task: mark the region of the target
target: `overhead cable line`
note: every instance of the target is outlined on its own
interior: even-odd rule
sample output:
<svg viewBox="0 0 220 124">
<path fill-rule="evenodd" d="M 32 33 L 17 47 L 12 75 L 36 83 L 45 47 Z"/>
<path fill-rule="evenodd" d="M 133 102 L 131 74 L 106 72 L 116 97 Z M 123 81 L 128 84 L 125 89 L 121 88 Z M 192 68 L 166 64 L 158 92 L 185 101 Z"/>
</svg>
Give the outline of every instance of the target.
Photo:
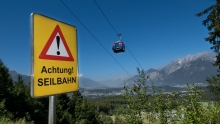
<svg viewBox="0 0 220 124">
<path fill-rule="evenodd" d="M 105 14 L 104 13 L 95 0 L 94 1 L 95 3 L 104 16 L 111 26 L 117 35 L 118 35 L 117 31 L 115 29 L 108 19 L 107 18 Z"/>
<path fill-rule="evenodd" d="M 109 53 L 109 54 L 121 67 L 127 74 L 131 77 L 131 76 L 125 68 L 113 57 L 110 53 L 102 44 L 92 33 L 82 22 L 71 10 L 62 0 L 60 0 L 62 3 L 69 11 L 82 25 L 92 36 L 95 40 L 96 39 L 97 42 L 104 48 L 107 53 Z"/>
<path fill-rule="evenodd" d="M 110 22 L 109 20 L 104 13 L 95 0 L 94 1 L 95 3 L 99 9 L 102 13 L 103 15 L 111 26 L 115 32 L 118 37 L 120 37 L 121 34 L 117 33 L 117 32 L 113 26 Z M 142 67 L 135 57 L 130 50 L 127 45 L 125 45 L 128 50 L 136 61 L 143 70 L 143 68 Z"/>
</svg>

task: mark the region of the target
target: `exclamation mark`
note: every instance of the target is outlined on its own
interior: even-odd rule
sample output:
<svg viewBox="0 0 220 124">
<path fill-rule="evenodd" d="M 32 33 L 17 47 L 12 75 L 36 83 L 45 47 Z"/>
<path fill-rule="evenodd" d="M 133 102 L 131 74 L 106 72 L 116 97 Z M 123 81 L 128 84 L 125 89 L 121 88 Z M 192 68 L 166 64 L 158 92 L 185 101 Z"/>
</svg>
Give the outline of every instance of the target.
<svg viewBox="0 0 220 124">
<path fill-rule="evenodd" d="M 56 36 L 57 44 L 58 49 L 57 54 L 58 55 L 60 55 L 59 49 L 60 41 L 60 37 L 58 36 Z"/>
</svg>

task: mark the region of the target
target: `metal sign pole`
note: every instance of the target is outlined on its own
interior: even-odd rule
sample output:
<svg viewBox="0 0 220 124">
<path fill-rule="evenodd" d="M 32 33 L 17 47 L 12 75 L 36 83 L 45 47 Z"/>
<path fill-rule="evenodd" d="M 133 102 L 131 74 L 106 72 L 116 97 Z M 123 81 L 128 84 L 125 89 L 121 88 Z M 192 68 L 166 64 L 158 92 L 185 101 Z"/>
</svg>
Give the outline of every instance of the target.
<svg viewBox="0 0 220 124">
<path fill-rule="evenodd" d="M 55 95 L 53 96 L 49 96 L 49 115 L 48 124 L 55 124 L 55 119 L 56 121 L 55 117 L 56 113 L 55 115 L 56 111 L 56 103 L 55 105 L 56 101 L 55 97 L 56 99 Z"/>
</svg>

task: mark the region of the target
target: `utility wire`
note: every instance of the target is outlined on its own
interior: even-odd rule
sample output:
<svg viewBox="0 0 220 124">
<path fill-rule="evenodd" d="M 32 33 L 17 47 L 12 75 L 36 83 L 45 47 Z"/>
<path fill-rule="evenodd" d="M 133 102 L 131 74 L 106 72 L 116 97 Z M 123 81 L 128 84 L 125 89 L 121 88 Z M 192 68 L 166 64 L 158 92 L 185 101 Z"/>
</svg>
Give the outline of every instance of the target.
<svg viewBox="0 0 220 124">
<path fill-rule="evenodd" d="M 118 32 L 117 34 L 117 32 L 113 26 L 110 22 L 109 20 L 104 13 L 95 0 L 94 1 L 95 3 L 104 16 L 113 29 L 118 37 L 119 36 L 120 36 Z M 127 45 L 125 45 L 128 50 L 136 61 L 143 70 L 143 68 L 142 67 L 135 57 L 130 50 Z"/>
<path fill-rule="evenodd" d="M 102 44 L 92 33 L 82 22 L 71 10 L 62 0 L 60 0 L 62 3 L 69 11 L 83 26 L 93 37 L 95 40 L 96 38 L 96 40 L 106 51 L 107 52 L 108 52 L 111 57 L 116 61 L 127 74 L 131 77 L 131 76 L 125 68 L 113 57 L 110 53 Z"/>
<path fill-rule="evenodd" d="M 128 45 L 125 45 L 126 47 L 129 51 L 133 57 L 142 69 L 143 69 L 139 62 L 137 60 L 132 53 L 127 46 Z"/>
<path fill-rule="evenodd" d="M 95 0 L 94 1 L 99 9 L 102 13 L 111 26 L 117 35 L 118 35 L 117 31 L 115 29 L 108 19 L 107 18 L 105 14 L 104 13 Z"/>
</svg>

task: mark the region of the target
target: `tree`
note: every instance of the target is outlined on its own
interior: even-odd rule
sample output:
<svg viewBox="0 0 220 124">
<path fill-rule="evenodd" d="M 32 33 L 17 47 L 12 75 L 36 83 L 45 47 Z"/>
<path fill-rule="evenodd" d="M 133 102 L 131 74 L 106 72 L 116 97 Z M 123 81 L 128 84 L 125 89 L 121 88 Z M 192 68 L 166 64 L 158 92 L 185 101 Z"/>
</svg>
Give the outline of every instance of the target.
<svg viewBox="0 0 220 124">
<path fill-rule="evenodd" d="M 121 117 L 125 117 L 124 122 L 120 122 L 122 123 L 131 124 L 142 124 L 144 119 L 142 115 L 143 113 L 147 112 L 147 110 L 149 106 L 149 95 L 147 92 L 148 87 L 146 84 L 147 79 L 148 81 L 149 76 L 146 76 L 146 75 L 143 69 L 142 71 L 138 68 L 137 67 L 138 77 L 135 81 L 135 83 L 137 83 L 140 88 L 141 89 L 136 90 L 136 88 L 130 88 L 128 84 L 125 81 L 124 90 L 125 88 L 125 92 L 123 95 L 125 100 L 127 104 L 124 108 L 122 108 L 118 109 L 118 116 Z"/>
<path fill-rule="evenodd" d="M 72 94 L 70 98 L 69 106 L 69 110 L 67 111 L 74 117 L 72 117 L 75 121 L 76 119 L 75 108 L 76 106 L 81 104 L 83 99 L 83 98 L 80 92 L 78 91 L 74 92 L 72 92 Z"/>
<path fill-rule="evenodd" d="M 12 96 L 13 96 L 11 91 L 13 90 L 13 82 L 11 78 L 9 73 L 9 69 L 5 66 L 2 60 L 0 58 L 0 103 L 3 105 L 4 102 L 4 106 L 5 110 L 11 109 L 9 108 L 14 104 L 10 104 L 14 101 L 12 101 Z"/>
<path fill-rule="evenodd" d="M 35 121 L 34 122 L 34 123 L 39 124 L 44 124 L 48 123 L 48 113 L 49 99 L 48 97 L 36 98 L 32 98 L 29 94 L 29 97 L 27 97 L 27 102 L 29 103 L 30 107 L 29 111 L 31 116 L 31 120 Z"/>
<path fill-rule="evenodd" d="M 13 114 L 15 119 L 16 118 L 17 119 L 25 117 L 28 121 L 30 120 L 29 115 L 29 103 L 26 101 L 28 96 L 27 95 L 28 90 L 26 85 L 25 85 L 21 75 L 18 75 L 18 81 L 14 82 L 14 90 L 12 91 L 13 95 L 13 106 L 11 106 L 9 112 L 10 110 Z"/>
<path fill-rule="evenodd" d="M 220 0 L 216 0 L 216 4 L 213 5 L 207 8 L 201 12 L 196 14 L 196 16 L 200 17 L 201 16 L 206 15 L 204 14 L 208 14 L 206 19 L 205 20 L 204 19 L 202 23 L 205 27 L 206 25 L 209 32 L 209 35 L 205 40 L 210 42 L 213 46 L 211 48 L 216 54 L 217 52 L 216 59 L 216 60 L 214 64 L 212 65 L 217 66 L 218 66 L 220 70 L 220 55 L 219 51 L 220 47 Z"/>
<path fill-rule="evenodd" d="M 216 54 L 216 59 L 214 63 L 213 62 L 213 66 L 217 66 L 219 68 L 218 72 L 220 72 L 220 51 L 219 53 L 220 47 L 220 0 L 216 0 L 216 3 L 213 5 L 207 8 L 201 12 L 195 15 L 199 17 L 204 15 L 207 14 L 207 18 L 205 20 L 204 19 L 202 23 L 205 27 L 206 25 L 209 32 L 209 36 L 204 39 L 209 42 L 213 45 L 211 48 Z M 220 94 L 220 75 L 218 74 L 216 78 L 215 76 L 207 77 L 207 79 L 208 83 L 211 90 L 213 92 L 217 95 Z"/>
<path fill-rule="evenodd" d="M 12 92 L 13 96 L 10 100 L 11 101 L 11 105 L 8 109 L 14 116 L 14 120 L 16 120 L 22 118 L 29 122 L 34 121 L 34 123 L 43 124 L 49 122 L 47 121 L 48 117 L 48 97 L 40 98 L 32 98 L 30 95 L 30 86 L 25 85 L 21 75 L 18 75 L 18 80 L 14 82 L 14 87 Z"/>
<path fill-rule="evenodd" d="M 73 121 L 77 124 L 79 123 L 80 124 L 85 124 L 83 123 L 90 124 L 95 124 L 99 123 L 98 116 L 95 106 L 88 102 L 88 100 L 84 98 L 83 97 L 79 91 L 74 91 L 76 92 L 73 92 L 70 98 L 69 107 L 69 112 L 72 116 Z"/>
<path fill-rule="evenodd" d="M 56 123 L 59 124 L 68 124 L 73 123 L 73 120 L 71 115 L 68 111 L 69 109 L 69 105 L 70 99 L 67 94 L 59 94 L 58 96 L 57 94 L 56 101 Z"/>
</svg>

